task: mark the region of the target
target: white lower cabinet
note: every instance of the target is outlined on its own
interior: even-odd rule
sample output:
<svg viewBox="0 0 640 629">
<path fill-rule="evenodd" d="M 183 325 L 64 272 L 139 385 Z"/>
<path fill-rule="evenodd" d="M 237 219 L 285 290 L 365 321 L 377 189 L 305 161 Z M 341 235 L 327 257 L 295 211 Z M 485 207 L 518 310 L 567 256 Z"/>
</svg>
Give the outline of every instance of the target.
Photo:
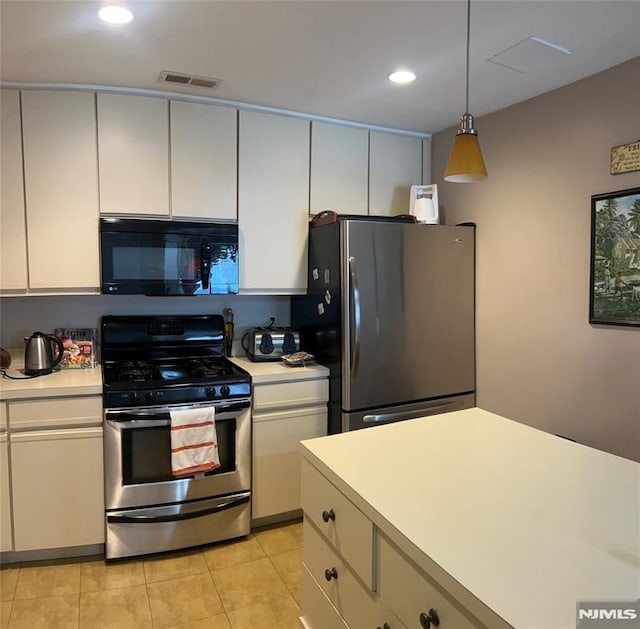
<svg viewBox="0 0 640 629">
<path fill-rule="evenodd" d="M 305 567 L 347 625 L 352 629 L 369 629 L 386 625 L 391 629 L 397 629 L 404 627 L 391 611 L 375 593 L 360 580 L 359 576 L 307 519 L 304 524 L 304 544 L 303 559 Z M 372 554 L 370 550 L 370 564 L 372 561 Z"/>
<path fill-rule="evenodd" d="M 13 544 L 11 528 L 11 507 L 9 477 L 9 462 L 8 453 L 9 447 L 7 434 L 0 429 L 0 552 L 4 552 L 13 550 Z"/>
<path fill-rule="evenodd" d="M 305 629 L 349 629 L 343 620 L 307 568 L 303 566 L 302 583 L 304 616 L 301 620 L 301 626 Z"/>
<path fill-rule="evenodd" d="M 372 561 L 373 543 L 373 526 L 371 521 L 310 464 L 303 458 L 302 467 L 302 485 L 303 489 L 302 502 L 305 520 L 311 521 L 329 543 L 346 561 L 368 588 L 373 589 L 373 565 Z"/>
<path fill-rule="evenodd" d="M 300 470 L 301 458 L 299 450 L 299 441 L 326 435 L 327 422 L 328 381 L 325 377 L 320 379 L 280 383 L 254 385 L 253 428 L 252 521 L 288 513 L 301 509 L 300 482 Z"/>
<path fill-rule="evenodd" d="M 443 629 L 486 629 L 486 625 L 477 619 L 430 576 L 422 571 L 375 526 L 372 521 L 307 460 L 303 458 L 302 495 L 304 516 L 303 583 L 303 604 L 301 625 L 307 629 L 343 628 L 356 629 L 416 629 L 439 626 Z"/>
<path fill-rule="evenodd" d="M 443 590 L 441 586 L 418 568 L 382 534 L 376 535 L 377 563 L 377 585 L 379 594 L 398 614 L 403 622 L 409 626 L 418 626 L 427 624 L 427 618 L 437 627 L 436 620 L 443 628 L 460 629 L 472 629 L 485 626 L 478 623 L 468 612 Z"/>
<path fill-rule="evenodd" d="M 13 511 L 16 551 L 58 548 L 104 543 L 104 514 L 102 450 L 102 428 L 88 428 L 18 433 L 11 436 L 12 476 L 13 486 Z"/>
<path fill-rule="evenodd" d="M 263 414 L 254 418 L 253 431 L 255 448 L 253 472 L 254 476 L 252 512 L 254 519 L 297 510 L 301 508 L 300 489 L 300 455 L 297 444 L 302 440 L 326 434 L 327 411 L 326 406 L 303 409 Z"/>
<path fill-rule="evenodd" d="M 8 403 L 11 465 L 12 509 L 14 538 L 13 551 L 29 551 L 93 545 L 104 543 L 104 507 L 103 432 L 101 421 L 101 396 L 80 396 L 42 400 L 20 400 Z"/>
</svg>

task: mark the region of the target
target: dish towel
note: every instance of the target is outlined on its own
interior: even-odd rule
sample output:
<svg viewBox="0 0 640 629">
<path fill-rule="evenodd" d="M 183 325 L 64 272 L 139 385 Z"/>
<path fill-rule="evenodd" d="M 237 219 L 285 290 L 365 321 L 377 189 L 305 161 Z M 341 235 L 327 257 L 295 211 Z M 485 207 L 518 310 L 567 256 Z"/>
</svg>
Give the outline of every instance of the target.
<svg viewBox="0 0 640 629">
<path fill-rule="evenodd" d="M 172 475 L 178 477 L 202 473 L 216 469 L 220 466 L 215 425 L 215 407 L 207 407 L 206 408 L 177 411 L 170 411 L 171 425 L 170 431 L 171 437 L 171 453 Z"/>
</svg>

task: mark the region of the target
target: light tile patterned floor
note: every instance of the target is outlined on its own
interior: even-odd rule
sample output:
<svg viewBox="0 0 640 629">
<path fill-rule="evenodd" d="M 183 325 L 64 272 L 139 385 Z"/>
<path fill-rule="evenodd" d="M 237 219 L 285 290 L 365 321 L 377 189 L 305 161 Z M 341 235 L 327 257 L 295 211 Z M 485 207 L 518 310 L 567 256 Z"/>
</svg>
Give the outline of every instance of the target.
<svg viewBox="0 0 640 629">
<path fill-rule="evenodd" d="M 5 629 L 247 629 L 262 627 L 273 629 L 297 629 L 301 602 L 302 544 L 302 523 L 296 522 L 258 530 L 244 539 L 212 545 L 198 550 L 171 553 L 157 557 L 108 564 L 94 558 L 78 562 L 10 567 L 0 570 L 0 628 Z"/>
</svg>

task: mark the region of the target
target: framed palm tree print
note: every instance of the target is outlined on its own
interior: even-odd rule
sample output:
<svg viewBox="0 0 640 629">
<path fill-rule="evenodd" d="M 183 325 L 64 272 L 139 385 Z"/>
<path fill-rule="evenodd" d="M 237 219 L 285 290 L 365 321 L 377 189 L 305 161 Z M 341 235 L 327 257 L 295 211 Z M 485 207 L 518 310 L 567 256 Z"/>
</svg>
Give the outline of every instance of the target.
<svg viewBox="0 0 640 629">
<path fill-rule="evenodd" d="M 619 191 L 591 196 L 591 261 L 590 284 L 590 323 L 614 325 L 640 326 L 640 188 Z"/>
</svg>

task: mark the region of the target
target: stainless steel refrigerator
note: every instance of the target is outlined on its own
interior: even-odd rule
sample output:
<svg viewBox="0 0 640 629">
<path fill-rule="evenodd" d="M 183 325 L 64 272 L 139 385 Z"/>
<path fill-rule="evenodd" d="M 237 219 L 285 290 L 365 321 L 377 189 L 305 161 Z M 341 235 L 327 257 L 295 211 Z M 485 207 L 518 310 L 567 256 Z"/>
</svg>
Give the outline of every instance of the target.
<svg viewBox="0 0 640 629">
<path fill-rule="evenodd" d="M 416 224 L 395 219 L 344 216 L 332 223 L 309 229 L 308 295 L 292 298 L 292 325 L 300 330 L 302 349 L 314 354 L 319 362 L 330 368 L 329 434 L 475 406 L 475 295 L 475 229 L 473 225 L 453 226 Z"/>
</svg>

